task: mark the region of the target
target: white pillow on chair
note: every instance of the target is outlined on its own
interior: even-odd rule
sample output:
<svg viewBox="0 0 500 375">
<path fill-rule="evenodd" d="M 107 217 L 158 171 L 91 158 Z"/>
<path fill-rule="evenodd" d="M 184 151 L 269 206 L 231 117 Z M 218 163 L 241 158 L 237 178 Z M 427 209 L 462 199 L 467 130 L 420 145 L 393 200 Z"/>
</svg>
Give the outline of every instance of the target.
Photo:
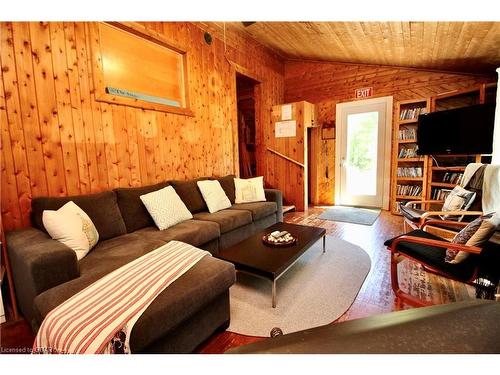
<svg viewBox="0 0 500 375">
<path fill-rule="evenodd" d="M 441 211 L 452 211 L 467 210 L 472 204 L 476 196 L 476 193 L 467 190 L 459 186 L 455 186 L 454 188 L 446 198 Z M 446 219 L 451 215 L 445 215 L 441 218 Z"/>
<path fill-rule="evenodd" d="M 212 213 L 231 207 L 231 203 L 229 199 L 223 189 L 219 181 L 215 180 L 205 180 L 201 181 L 196 181 L 198 186 L 204 199 L 210 213 Z"/>
<path fill-rule="evenodd" d="M 140 196 L 141 200 L 150 214 L 159 230 L 166 229 L 179 223 L 194 218 L 172 186 L 168 186 L 159 190 Z"/>
<path fill-rule="evenodd" d="M 44 226 L 51 238 L 64 244 L 75 251 L 78 260 L 82 259 L 97 243 L 99 238 L 98 232 L 88 215 L 71 200 L 56 211 L 52 210 L 44 210 L 42 216 L 42 221 Z"/>
<path fill-rule="evenodd" d="M 235 188 L 235 203 L 248 203 L 253 202 L 266 201 L 263 183 L 263 176 L 258 177 L 246 179 L 234 178 Z"/>
</svg>

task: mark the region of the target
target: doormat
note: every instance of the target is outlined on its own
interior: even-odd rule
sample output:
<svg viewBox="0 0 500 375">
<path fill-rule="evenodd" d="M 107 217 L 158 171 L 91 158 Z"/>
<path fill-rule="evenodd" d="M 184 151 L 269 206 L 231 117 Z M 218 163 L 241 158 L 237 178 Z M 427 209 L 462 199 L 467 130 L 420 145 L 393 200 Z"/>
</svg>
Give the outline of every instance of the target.
<svg viewBox="0 0 500 375">
<path fill-rule="evenodd" d="M 375 222 L 379 215 L 381 210 L 379 209 L 372 209 L 352 207 L 342 206 L 333 206 L 335 207 L 327 208 L 322 214 L 318 216 L 318 219 L 352 223 L 366 225 L 371 225 Z"/>
</svg>

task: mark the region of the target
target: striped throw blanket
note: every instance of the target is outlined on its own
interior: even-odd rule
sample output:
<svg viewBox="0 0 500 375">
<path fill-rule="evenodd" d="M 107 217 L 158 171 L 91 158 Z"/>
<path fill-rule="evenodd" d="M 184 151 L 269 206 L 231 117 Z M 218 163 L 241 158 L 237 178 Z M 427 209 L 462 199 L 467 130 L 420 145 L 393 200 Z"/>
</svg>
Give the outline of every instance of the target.
<svg viewBox="0 0 500 375">
<path fill-rule="evenodd" d="M 145 255 L 101 278 L 51 311 L 43 321 L 34 343 L 33 353 L 66 353 L 70 354 L 99 353 L 130 353 L 129 337 L 134 324 L 151 303 L 164 289 L 192 267 L 203 257 L 211 253 L 178 241 L 172 241 L 167 244 Z"/>
</svg>

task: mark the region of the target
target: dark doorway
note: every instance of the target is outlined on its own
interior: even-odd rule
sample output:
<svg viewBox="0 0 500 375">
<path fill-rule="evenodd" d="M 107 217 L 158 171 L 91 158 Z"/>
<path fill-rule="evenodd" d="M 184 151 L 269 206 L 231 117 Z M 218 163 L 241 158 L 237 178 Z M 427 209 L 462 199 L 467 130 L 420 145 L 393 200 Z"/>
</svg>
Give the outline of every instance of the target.
<svg viewBox="0 0 500 375">
<path fill-rule="evenodd" d="M 244 75 L 237 73 L 236 75 L 238 126 L 238 143 L 239 157 L 240 177 L 245 178 L 256 176 L 257 165 L 256 164 L 256 114 L 255 110 L 256 106 L 255 89 L 258 82 Z"/>
</svg>

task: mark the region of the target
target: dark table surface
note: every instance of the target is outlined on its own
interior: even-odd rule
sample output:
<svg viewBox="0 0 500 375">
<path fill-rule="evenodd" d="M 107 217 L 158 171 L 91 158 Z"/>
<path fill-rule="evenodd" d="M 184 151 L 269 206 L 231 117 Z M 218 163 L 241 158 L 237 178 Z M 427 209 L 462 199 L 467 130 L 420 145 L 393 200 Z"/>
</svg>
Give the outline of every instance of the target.
<svg viewBox="0 0 500 375">
<path fill-rule="evenodd" d="M 230 262 L 234 264 L 238 270 L 250 272 L 273 280 L 278 277 L 296 260 L 316 242 L 326 235 L 326 230 L 323 228 L 286 223 L 279 222 L 259 232 L 245 240 L 229 248 L 220 251 L 217 257 Z M 262 240 L 262 236 L 277 230 L 282 231 L 286 230 L 297 238 L 297 243 L 291 246 L 283 247 L 273 247 L 265 244 Z"/>
</svg>

